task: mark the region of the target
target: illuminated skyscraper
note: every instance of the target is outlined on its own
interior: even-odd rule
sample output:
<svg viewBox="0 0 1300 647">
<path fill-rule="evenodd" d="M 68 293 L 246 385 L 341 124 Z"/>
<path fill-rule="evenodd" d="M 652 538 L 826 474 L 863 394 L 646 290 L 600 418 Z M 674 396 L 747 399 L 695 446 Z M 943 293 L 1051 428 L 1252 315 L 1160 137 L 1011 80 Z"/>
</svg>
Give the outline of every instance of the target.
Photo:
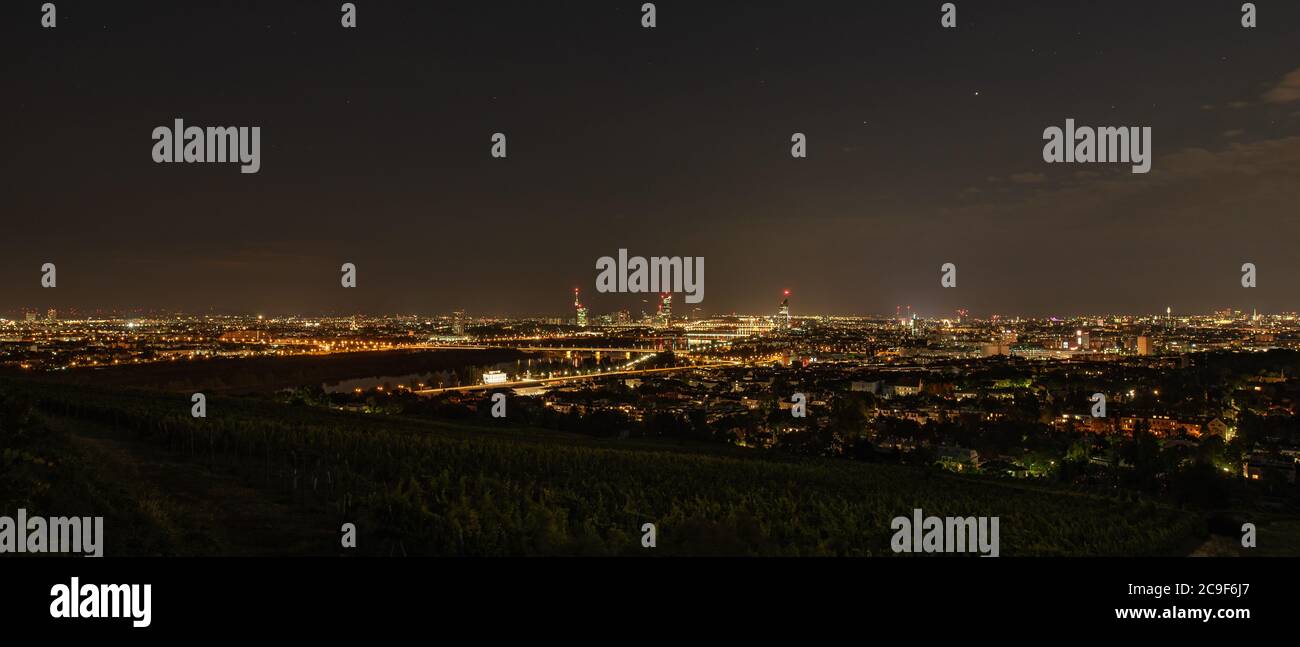
<svg viewBox="0 0 1300 647">
<path fill-rule="evenodd" d="M 453 313 L 452 331 L 454 335 L 460 336 L 464 335 L 465 323 L 465 311 L 459 310 Z"/>
<path fill-rule="evenodd" d="M 574 288 L 574 306 L 576 314 L 575 317 L 576 324 L 580 327 L 586 327 L 588 324 L 588 312 L 586 307 L 581 304 L 579 297 L 579 288 Z"/>
<path fill-rule="evenodd" d="M 778 309 L 777 317 L 775 323 L 778 328 L 786 329 L 790 328 L 789 298 L 789 290 L 785 290 L 783 296 L 784 297 Z"/>
<path fill-rule="evenodd" d="M 671 307 L 672 297 L 671 293 L 662 293 L 659 307 L 657 315 L 657 323 L 661 326 L 665 327 L 670 325 L 672 320 Z"/>
</svg>

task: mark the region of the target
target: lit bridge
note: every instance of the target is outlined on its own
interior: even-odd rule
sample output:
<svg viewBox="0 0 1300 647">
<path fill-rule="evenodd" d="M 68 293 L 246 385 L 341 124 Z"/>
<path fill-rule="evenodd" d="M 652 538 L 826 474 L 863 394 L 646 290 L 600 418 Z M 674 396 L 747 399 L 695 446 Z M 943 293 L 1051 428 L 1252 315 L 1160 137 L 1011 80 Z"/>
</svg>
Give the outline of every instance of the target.
<svg viewBox="0 0 1300 647">
<path fill-rule="evenodd" d="M 615 376 L 630 376 L 724 367 L 738 365 L 729 361 L 704 364 L 650 369 L 633 369 L 599 372 L 557 377 L 536 378 L 493 384 L 484 384 L 416 390 L 412 392 L 418 395 L 435 395 L 448 392 L 522 388 L 546 384 Z"/>
</svg>

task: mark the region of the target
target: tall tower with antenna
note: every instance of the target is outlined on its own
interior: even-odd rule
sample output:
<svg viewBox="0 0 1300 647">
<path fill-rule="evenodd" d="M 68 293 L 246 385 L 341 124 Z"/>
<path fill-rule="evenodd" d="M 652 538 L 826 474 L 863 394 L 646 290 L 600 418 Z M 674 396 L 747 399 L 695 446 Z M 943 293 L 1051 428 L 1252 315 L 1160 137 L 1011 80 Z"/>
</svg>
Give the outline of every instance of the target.
<svg viewBox="0 0 1300 647">
<path fill-rule="evenodd" d="M 575 318 L 576 322 L 579 327 L 586 327 L 588 324 L 588 311 L 586 307 L 581 304 L 579 296 L 579 288 L 575 287 L 574 290 L 574 301 L 573 306 L 575 309 Z"/>
<path fill-rule="evenodd" d="M 657 314 L 658 322 L 660 326 L 667 327 L 671 325 L 672 317 L 672 293 L 662 293 L 660 296 L 660 302 Z"/>
</svg>

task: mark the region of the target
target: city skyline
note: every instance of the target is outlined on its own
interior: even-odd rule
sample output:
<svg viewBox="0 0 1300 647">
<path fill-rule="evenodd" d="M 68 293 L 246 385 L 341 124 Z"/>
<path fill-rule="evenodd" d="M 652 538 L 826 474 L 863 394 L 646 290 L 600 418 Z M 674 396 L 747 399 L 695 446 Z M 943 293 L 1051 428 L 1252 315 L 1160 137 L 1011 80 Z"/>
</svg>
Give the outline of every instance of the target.
<svg viewBox="0 0 1300 647">
<path fill-rule="evenodd" d="M 505 320 L 524 320 L 572 317 L 574 310 L 509 314 L 497 312 L 469 312 L 463 308 L 382 312 L 341 311 L 337 312 L 244 311 L 209 308 L 205 311 L 162 308 L 131 308 L 69 309 L 21 306 L 10 310 L 0 312 L 0 321 L 18 322 L 33 319 L 39 321 L 72 317 L 83 318 L 127 319 L 153 316 L 218 317 L 324 318 L 361 316 L 373 318 L 396 317 L 413 317 L 450 318 L 459 313 L 470 318 Z M 1039 315 L 1008 313 L 971 313 L 969 309 L 960 308 L 947 312 L 924 313 L 906 306 L 896 306 L 896 312 L 799 312 L 796 306 L 790 306 L 788 316 L 792 319 L 834 317 L 890 320 L 915 314 L 919 319 L 988 321 L 1020 319 L 1034 321 L 1066 320 L 1115 317 L 1135 319 L 1154 318 L 1202 318 L 1234 313 L 1246 316 L 1266 318 L 1300 317 L 1300 309 L 1271 312 L 1230 307 L 1199 311 L 1179 312 L 1166 305 L 1167 311 L 1156 309 L 1149 312 L 1067 312 Z M 779 304 L 768 312 L 746 311 L 713 312 L 705 308 L 692 308 L 686 311 L 674 310 L 672 320 L 684 320 L 725 317 L 757 317 L 778 318 L 784 314 Z M 635 311 L 627 307 L 612 307 L 608 309 L 593 309 L 583 303 L 583 308 L 595 324 L 597 317 L 622 313 L 655 315 L 654 304 L 641 300 L 648 308 Z"/>
</svg>

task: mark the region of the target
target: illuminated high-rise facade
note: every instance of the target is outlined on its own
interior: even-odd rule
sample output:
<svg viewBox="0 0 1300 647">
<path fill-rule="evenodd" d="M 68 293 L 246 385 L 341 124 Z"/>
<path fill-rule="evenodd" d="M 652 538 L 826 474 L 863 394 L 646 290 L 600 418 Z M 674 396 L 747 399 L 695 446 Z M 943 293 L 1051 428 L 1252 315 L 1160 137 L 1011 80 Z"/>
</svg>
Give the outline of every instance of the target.
<svg viewBox="0 0 1300 647">
<path fill-rule="evenodd" d="M 581 304 L 579 296 L 579 288 L 574 288 L 574 297 L 575 319 L 576 324 L 580 327 L 586 327 L 588 324 L 588 311 L 586 307 Z"/>
<path fill-rule="evenodd" d="M 1136 342 L 1137 355 L 1151 355 L 1152 351 L 1151 342 L 1149 336 L 1138 336 Z"/>
</svg>

